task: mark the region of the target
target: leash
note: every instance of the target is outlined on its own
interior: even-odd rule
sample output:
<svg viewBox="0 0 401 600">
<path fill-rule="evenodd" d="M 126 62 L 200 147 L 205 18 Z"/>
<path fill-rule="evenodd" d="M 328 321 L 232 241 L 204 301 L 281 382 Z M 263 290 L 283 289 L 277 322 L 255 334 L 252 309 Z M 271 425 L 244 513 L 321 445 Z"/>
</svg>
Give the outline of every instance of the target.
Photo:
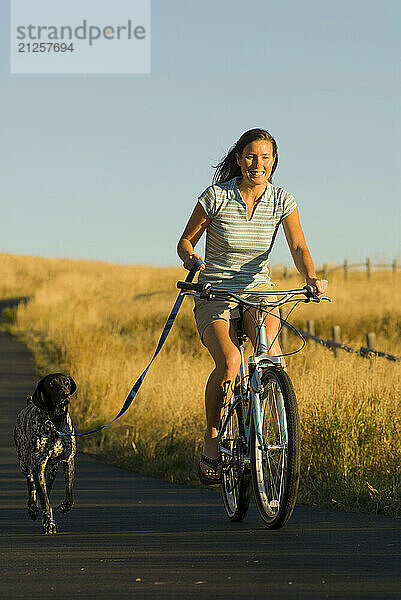
<svg viewBox="0 0 401 600">
<path fill-rule="evenodd" d="M 92 434 L 106 428 L 120 418 L 128 409 L 132 403 L 141 385 L 145 378 L 147 373 L 155 359 L 159 353 L 166 340 L 181 306 L 184 298 L 184 294 L 181 290 L 170 313 L 157 345 L 156 349 L 152 358 L 148 365 L 135 383 L 128 395 L 122 407 L 116 417 L 108 423 L 90 431 L 78 433 L 69 433 L 57 432 L 61 435 L 75 437 Z M 191 282 L 202 264 L 202 260 L 198 259 L 188 274 L 185 280 L 187 282 Z"/>
</svg>

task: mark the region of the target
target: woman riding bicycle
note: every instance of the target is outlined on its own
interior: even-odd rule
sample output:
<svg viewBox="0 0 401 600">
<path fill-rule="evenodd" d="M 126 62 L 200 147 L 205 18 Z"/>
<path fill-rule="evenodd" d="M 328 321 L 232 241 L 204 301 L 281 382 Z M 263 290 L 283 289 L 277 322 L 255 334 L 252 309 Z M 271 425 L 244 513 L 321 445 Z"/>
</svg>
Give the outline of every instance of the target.
<svg viewBox="0 0 401 600">
<path fill-rule="evenodd" d="M 198 281 L 212 283 L 213 287 L 246 291 L 267 291 L 273 288 L 269 275 L 269 256 L 281 222 L 295 266 L 300 274 L 305 277 L 306 283 L 315 285 L 320 295 L 327 290 L 327 280 L 317 278 L 314 267 L 299 220 L 298 210 L 293 196 L 283 189 L 272 184 L 272 176 L 278 164 L 277 144 L 271 134 L 262 129 L 251 129 L 243 134 L 216 168 L 213 183 L 201 194 L 178 244 L 177 252 L 186 269 L 190 269 L 200 257 L 193 249 L 206 229 L 206 250 Z M 208 379 L 205 392 L 206 419 L 207 423 L 199 468 L 199 477 L 203 484 L 210 485 L 221 483 L 221 462 L 218 453 L 218 428 L 221 409 L 239 369 L 240 359 L 235 321 L 239 316 L 236 304 L 229 301 L 211 301 L 195 298 L 194 314 L 199 334 L 215 363 L 215 367 Z M 278 313 L 276 309 L 266 316 L 266 333 L 271 355 L 282 354 L 276 336 L 279 325 Z M 254 314 L 247 311 L 244 315 L 244 331 L 255 346 Z"/>
</svg>

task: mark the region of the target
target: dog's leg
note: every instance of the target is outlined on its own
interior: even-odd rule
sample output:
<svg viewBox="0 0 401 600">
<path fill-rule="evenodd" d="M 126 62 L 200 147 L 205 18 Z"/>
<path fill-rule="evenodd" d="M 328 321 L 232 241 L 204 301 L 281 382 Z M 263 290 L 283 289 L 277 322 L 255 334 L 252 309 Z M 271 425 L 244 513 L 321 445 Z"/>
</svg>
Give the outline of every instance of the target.
<svg viewBox="0 0 401 600">
<path fill-rule="evenodd" d="M 66 513 L 71 510 L 74 502 L 73 493 L 74 466 L 74 456 L 67 461 L 63 462 L 63 466 L 65 481 L 65 498 L 58 507 L 58 510 L 62 513 Z"/>
<path fill-rule="evenodd" d="M 47 492 L 45 472 L 47 461 L 47 457 L 45 458 L 41 457 L 41 461 L 38 456 L 33 472 L 35 483 L 42 509 L 42 533 L 48 534 L 52 534 L 56 533 L 56 526 L 53 517 L 52 510 Z"/>
<path fill-rule="evenodd" d="M 28 498 L 27 509 L 28 515 L 32 520 L 36 520 L 39 511 L 38 506 L 36 488 L 33 474 L 31 470 L 25 463 L 21 461 L 20 465 L 22 473 L 25 475 L 27 482 L 28 494 Z"/>
<path fill-rule="evenodd" d="M 38 507 L 36 489 L 32 472 L 25 473 L 26 476 L 28 489 L 28 506 L 27 504 L 28 515 L 32 520 L 36 520 L 38 513 Z"/>
<path fill-rule="evenodd" d="M 38 515 L 38 509 L 36 489 L 32 472 L 30 466 L 30 452 L 29 443 L 25 436 L 24 431 L 21 425 L 21 417 L 18 417 L 16 426 L 14 432 L 14 438 L 19 462 L 21 470 L 27 481 L 28 493 L 28 501 L 27 506 L 28 516 L 34 521 Z"/>
<path fill-rule="evenodd" d="M 58 471 L 58 463 L 49 463 L 48 461 L 45 472 L 47 494 L 50 502 L 50 496 L 53 484 Z"/>
</svg>

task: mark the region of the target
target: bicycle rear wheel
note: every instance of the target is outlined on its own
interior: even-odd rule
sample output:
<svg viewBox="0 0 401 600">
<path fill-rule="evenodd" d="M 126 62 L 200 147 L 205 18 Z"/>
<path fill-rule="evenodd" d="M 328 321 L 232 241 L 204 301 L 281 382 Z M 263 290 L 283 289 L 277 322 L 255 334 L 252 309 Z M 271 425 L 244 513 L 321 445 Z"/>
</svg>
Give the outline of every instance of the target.
<svg viewBox="0 0 401 600">
<path fill-rule="evenodd" d="M 280 369 L 267 369 L 263 374 L 261 380 L 260 406 L 261 428 L 263 440 L 263 447 L 259 442 L 256 432 L 254 417 L 252 420 L 250 436 L 251 452 L 251 465 L 252 477 L 255 500 L 259 513 L 266 526 L 272 529 L 277 529 L 283 526 L 291 516 L 295 505 L 299 483 L 300 463 L 300 423 L 296 397 L 291 381 L 286 372 Z"/>
<path fill-rule="evenodd" d="M 222 476 L 221 491 L 224 507 L 227 515 L 230 520 L 234 522 L 242 521 L 245 517 L 247 513 L 252 492 L 251 477 L 249 470 L 244 461 L 244 457 L 246 445 L 242 416 L 242 403 L 238 402 L 226 412 L 221 421 L 220 436 L 220 452 L 222 459 Z"/>
</svg>

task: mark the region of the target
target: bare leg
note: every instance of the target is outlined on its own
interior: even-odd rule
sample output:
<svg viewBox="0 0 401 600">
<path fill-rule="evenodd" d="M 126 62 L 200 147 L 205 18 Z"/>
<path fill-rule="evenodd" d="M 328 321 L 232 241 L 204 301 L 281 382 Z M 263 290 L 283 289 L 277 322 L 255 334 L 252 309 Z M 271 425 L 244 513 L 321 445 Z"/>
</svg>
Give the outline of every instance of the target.
<svg viewBox="0 0 401 600">
<path fill-rule="evenodd" d="M 234 324 L 230 321 L 220 319 L 208 325 L 203 334 L 203 340 L 215 363 L 215 368 L 210 375 L 206 387 L 205 396 L 206 418 L 206 429 L 204 439 L 203 454 L 212 459 L 218 458 L 218 445 L 217 440 L 220 415 L 223 404 L 230 396 L 235 378 L 240 364 L 240 357 Z M 209 477 L 220 478 L 220 473 L 201 463 L 201 468 L 204 474 Z"/>
</svg>

